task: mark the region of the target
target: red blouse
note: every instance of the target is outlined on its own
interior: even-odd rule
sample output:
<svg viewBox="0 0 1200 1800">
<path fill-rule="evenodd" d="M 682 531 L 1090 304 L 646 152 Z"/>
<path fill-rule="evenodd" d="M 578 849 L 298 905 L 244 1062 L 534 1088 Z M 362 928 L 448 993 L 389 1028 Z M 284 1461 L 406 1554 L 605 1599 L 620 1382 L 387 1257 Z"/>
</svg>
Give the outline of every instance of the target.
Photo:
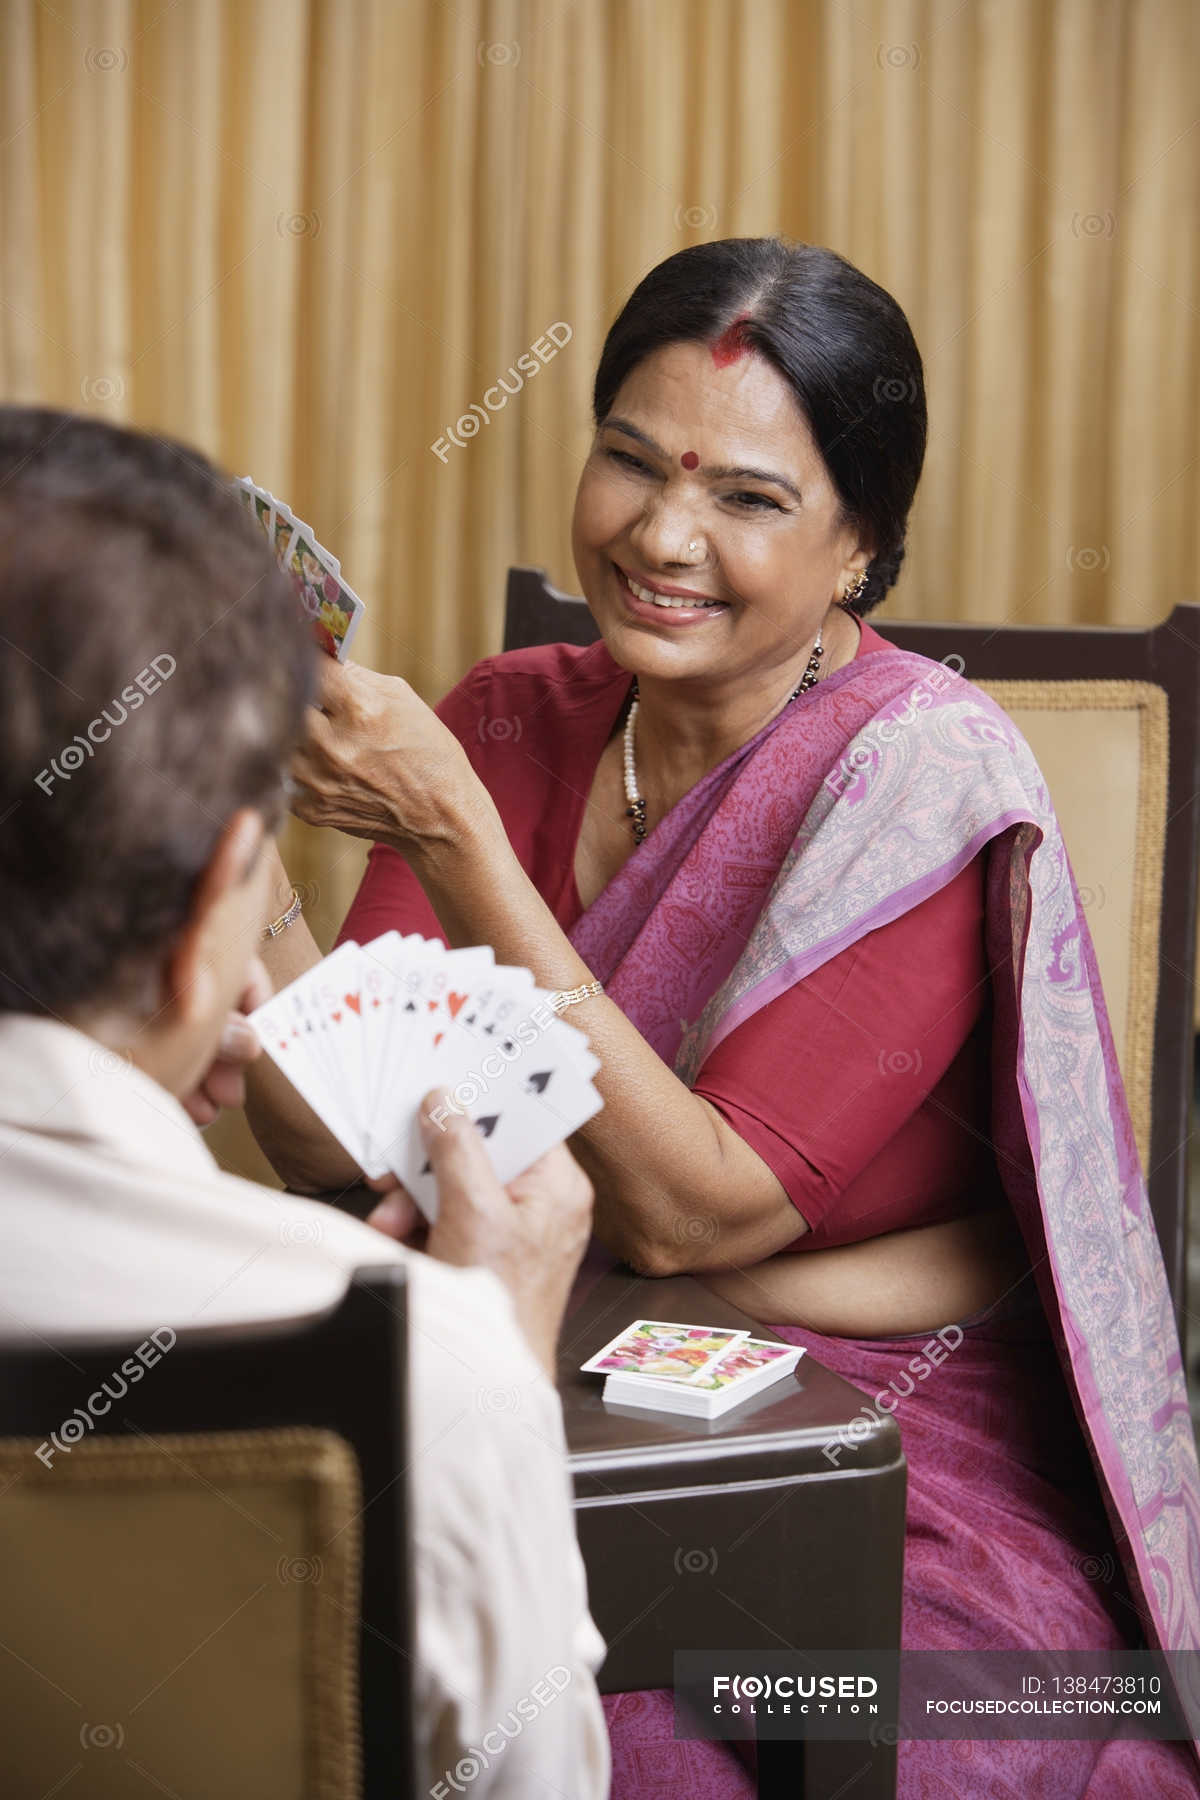
<svg viewBox="0 0 1200 1800">
<path fill-rule="evenodd" d="M 990 1144 L 990 990 L 984 944 L 984 857 L 983 851 L 956 878 L 901 918 L 872 932 L 745 1021 L 711 1052 L 693 1084 L 774 1172 L 810 1229 L 791 1247 L 798 1251 L 854 1241 L 1000 1204 L 1004 1198 Z M 574 850 L 597 761 L 620 716 L 630 678 L 598 643 L 585 651 L 557 644 L 493 657 L 477 665 L 435 710 L 460 741 L 501 814 L 514 851 L 565 932 L 582 912 L 574 877 Z M 339 938 L 365 942 L 390 929 L 445 937 L 416 878 L 398 853 L 377 844 Z M 888 652 L 886 641 L 864 623 L 857 656 Z"/>
</svg>

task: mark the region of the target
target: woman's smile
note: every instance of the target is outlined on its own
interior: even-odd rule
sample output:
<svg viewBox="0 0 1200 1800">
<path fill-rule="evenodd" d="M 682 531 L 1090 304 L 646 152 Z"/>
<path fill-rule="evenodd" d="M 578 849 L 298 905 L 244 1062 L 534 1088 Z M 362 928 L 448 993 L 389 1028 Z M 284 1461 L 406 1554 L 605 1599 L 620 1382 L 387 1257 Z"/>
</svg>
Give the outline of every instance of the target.
<svg viewBox="0 0 1200 1800">
<path fill-rule="evenodd" d="M 613 658 L 645 681 L 711 684 L 751 736 L 764 722 L 762 707 L 781 703 L 803 677 L 819 629 L 831 633 L 823 673 L 834 667 L 839 632 L 828 614 L 871 547 L 838 494 L 807 420 L 778 367 L 761 355 L 716 368 L 707 343 L 680 340 L 655 349 L 629 369 L 600 421 L 576 496 L 572 542 L 580 583 Z"/>
<path fill-rule="evenodd" d="M 646 619 L 657 625 L 676 627 L 704 622 L 729 611 L 728 604 L 699 594 L 694 590 L 685 589 L 636 576 L 614 563 L 617 585 L 627 610 L 636 617 Z"/>
</svg>

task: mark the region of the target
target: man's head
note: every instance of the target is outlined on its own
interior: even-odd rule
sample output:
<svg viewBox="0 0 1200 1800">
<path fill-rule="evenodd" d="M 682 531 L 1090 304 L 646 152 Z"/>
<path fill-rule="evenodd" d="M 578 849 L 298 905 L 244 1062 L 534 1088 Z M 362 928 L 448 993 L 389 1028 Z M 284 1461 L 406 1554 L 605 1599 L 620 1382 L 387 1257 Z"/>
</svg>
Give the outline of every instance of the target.
<svg viewBox="0 0 1200 1800">
<path fill-rule="evenodd" d="M 0 407 L 0 1011 L 47 1015 L 126 1038 L 133 1057 L 178 1089 L 206 1066 L 227 1011 L 241 991 L 268 901 L 262 841 L 283 815 L 282 772 L 313 686 L 315 654 L 292 589 L 222 475 L 199 454 L 173 442 L 44 409 Z"/>
</svg>

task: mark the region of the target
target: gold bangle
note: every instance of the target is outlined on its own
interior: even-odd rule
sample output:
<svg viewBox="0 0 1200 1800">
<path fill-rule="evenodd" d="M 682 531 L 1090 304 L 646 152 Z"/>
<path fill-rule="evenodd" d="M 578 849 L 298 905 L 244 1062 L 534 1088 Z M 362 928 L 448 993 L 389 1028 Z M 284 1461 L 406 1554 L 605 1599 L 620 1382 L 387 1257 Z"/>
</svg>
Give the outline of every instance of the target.
<svg viewBox="0 0 1200 1800">
<path fill-rule="evenodd" d="M 300 916 L 303 906 L 302 898 L 298 890 L 293 886 L 292 891 L 293 898 L 288 908 L 273 922 L 265 926 L 262 933 L 263 940 L 273 939 L 279 936 Z"/>
<path fill-rule="evenodd" d="M 547 1003 L 552 1011 L 559 1015 L 568 1007 L 604 993 L 603 984 L 596 980 L 570 990 L 562 990 L 552 993 Z"/>
</svg>

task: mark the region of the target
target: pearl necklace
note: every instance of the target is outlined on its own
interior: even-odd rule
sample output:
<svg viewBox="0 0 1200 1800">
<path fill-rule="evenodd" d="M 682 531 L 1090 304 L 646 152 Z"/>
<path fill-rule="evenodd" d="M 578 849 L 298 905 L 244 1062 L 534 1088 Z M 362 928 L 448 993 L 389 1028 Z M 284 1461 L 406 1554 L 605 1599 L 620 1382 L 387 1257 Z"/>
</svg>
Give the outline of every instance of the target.
<svg viewBox="0 0 1200 1800">
<path fill-rule="evenodd" d="M 623 733 L 623 773 L 625 797 L 627 801 L 626 816 L 631 818 L 635 847 L 640 846 L 647 836 L 646 815 L 646 802 L 639 792 L 637 781 L 634 744 L 635 723 L 640 703 L 636 678 L 633 684 L 633 696 Z M 789 704 L 813 686 L 819 678 L 821 660 L 824 654 L 821 629 L 818 631 L 806 669 L 798 685 L 789 696 Z"/>
</svg>

